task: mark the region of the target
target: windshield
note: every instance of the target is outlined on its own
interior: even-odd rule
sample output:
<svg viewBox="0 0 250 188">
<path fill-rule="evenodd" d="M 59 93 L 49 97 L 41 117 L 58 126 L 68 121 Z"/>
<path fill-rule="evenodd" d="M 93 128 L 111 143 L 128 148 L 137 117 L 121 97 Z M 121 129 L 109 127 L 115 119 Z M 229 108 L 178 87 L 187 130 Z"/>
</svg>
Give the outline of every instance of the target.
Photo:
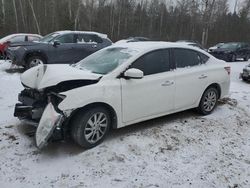
<svg viewBox="0 0 250 188">
<path fill-rule="evenodd" d="M 52 33 L 47 35 L 41 39 L 40 38 L 40 42 L 50 42 L 56 37 L 60 35 L 57 33 Z"/>
<path fill-rule="evenodd" d="M 118 47 L 114 47 L 112 48 L 108 48 L 97 52 L 89 56 L 78 63 L 74 66 L 80 69 L 91 71 L 92 73 L 103 74 L 103 75 L 109 73 L 122 64 L 131 57 L 135 54 L 138 53 L 136 50 L 132 50 L 127 48 Z"/>
<path fill-rule="evenodd" d="M 238 48 L 240 44 L 238 43 L 225 43 L 227 44 L 223 44 L 220 48 L 225 49 L 233 49 Z"/>
<path fill-rule="evenodd" d="M 219 43 L 215 45 L 215 47 L 219 47 L 219 48 L 225 44 L 223 43 Z"/>
</svg>

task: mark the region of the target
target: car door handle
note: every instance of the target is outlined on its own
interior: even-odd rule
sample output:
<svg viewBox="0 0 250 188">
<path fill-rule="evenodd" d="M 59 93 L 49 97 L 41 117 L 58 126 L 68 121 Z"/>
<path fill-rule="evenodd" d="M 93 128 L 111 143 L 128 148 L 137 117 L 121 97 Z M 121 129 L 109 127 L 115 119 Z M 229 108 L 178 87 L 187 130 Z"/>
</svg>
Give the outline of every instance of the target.
<svg viewBox="0 0 250 188">
<path fill-rule="evenodd" d="M 97 45 L 93 45 L 92 48 L 97 48 Z"/>
<path fill-rule="evenodd" d="M 164 81 L 166 82 L 162 83 L 162 86 L 170 86 L 174 84 L 174 81 Z"/>
<path fill-rule="evenodd" d="M 208 76 L 203 74 L 198 78 L 200 79 L 204 79 L 208 77 Z"/>
</svg>

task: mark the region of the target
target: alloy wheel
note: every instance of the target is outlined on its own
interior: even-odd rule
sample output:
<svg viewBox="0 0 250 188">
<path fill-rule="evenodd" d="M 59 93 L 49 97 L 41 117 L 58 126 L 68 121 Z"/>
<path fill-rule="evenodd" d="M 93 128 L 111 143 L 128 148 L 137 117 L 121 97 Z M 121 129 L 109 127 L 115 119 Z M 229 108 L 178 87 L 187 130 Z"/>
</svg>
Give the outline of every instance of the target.
<svg viewBox="0 0 250 188">
<path fill-rule="evenodd" d="M 40 65 L 44 64 L 42 63 L 44 62 L 40 59 L 36 58 L 37 59 L 33 59 L 30 63 L 30 67 L 34 67 Z"/>
<path fill-rule="evenodd" d="M 216 104 L 217 99 L 217 95 L 215 91 L 211 90 L 212 91 L 209 91 L 206 95 L 204 99 L 203 106 L 204 110 L 209 111 L 207 112 L 212 111 Z"/>
<path fill-rule="evenodd" d="M 102 112 L 98 112 L 91 116 L 87 122 L 84 132 L 84 135 L 86 139 L 89 143 L 93 144 L 99 141 L 104 136 L 106 131 L 107 131 L 108 124 L 108 120 L 107 116 L 103 113 Z"/>
</svg>

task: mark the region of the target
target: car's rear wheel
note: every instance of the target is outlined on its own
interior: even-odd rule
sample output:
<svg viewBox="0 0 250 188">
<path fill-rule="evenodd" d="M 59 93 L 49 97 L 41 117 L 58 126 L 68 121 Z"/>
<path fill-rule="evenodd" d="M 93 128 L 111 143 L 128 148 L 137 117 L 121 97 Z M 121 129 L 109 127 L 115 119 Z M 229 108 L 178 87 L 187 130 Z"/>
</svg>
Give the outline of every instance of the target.
<svg viewBox="0 0 250 188">
<path fill-rule="evenodd" d="M 39 65 L 43 65 L 45 63 L 45 59 L 40 56 L 30 56 L 32 57 L 28 58 L 26 67 L 24 68 L 28 69 Z"/>
<path fill-rule="evenodd" d="M 248 61 L 249 59 L 249 55 L 246 55 L 245 59 L 244 57 L 244 61 Z"/>
<path fill-rule="evenodd" d="M 72 122 L 71 135 L 74 141 L 81 146 L 87 149 L 94 147 L 102 142 L 106 136 L 109 131 L 111 123 L 111 120 L 109 112 L 103 107 L 95 107 L 95 108 L 78 112 L 73 118 L 74 118 Z"/>
<path fill-rule="evenodd" d="M 242 78 L 243 81 L 247 82 L 249 80 L 246 78 Z"/>
<path fill-rule="evenodd" d="M 200 102 L 199 105 L 198 109 L 199 113 L 200 113 L 204 115 L 208 115 L 208 114 L 212 113 L 212 111 L 216 108 L 219 96 L 218 94 L 218 90 L 217 89 L 213 87 L 209 87 L 203 94 Z"/>
</svg>

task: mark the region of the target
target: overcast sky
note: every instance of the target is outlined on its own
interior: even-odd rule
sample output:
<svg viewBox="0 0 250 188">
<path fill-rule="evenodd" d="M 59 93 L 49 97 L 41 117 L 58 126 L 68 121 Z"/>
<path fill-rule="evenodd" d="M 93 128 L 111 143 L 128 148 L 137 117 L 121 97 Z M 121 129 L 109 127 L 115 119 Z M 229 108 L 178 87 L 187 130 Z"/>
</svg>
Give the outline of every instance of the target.
<svg viewBox="0 0 250 188">
<path fill-rule="evenodd" d="M 234 8 L 236 0 L 228 0 L 229 2 L 230 11 L 234 11 Z M 238 6 L 244 1 L 242 0 L 238 0 Z M 237 8 L 238 8 L 238 7 L 237 6 Z M 236 10 L 237 10 L 237 9 L 236 8 Z"/>
<path fill-rule="evenodd" d="M 235 2 L 237 0 L 229 0 L 230 11 L 233 11 L 234 10 Z"/>
</svg>

